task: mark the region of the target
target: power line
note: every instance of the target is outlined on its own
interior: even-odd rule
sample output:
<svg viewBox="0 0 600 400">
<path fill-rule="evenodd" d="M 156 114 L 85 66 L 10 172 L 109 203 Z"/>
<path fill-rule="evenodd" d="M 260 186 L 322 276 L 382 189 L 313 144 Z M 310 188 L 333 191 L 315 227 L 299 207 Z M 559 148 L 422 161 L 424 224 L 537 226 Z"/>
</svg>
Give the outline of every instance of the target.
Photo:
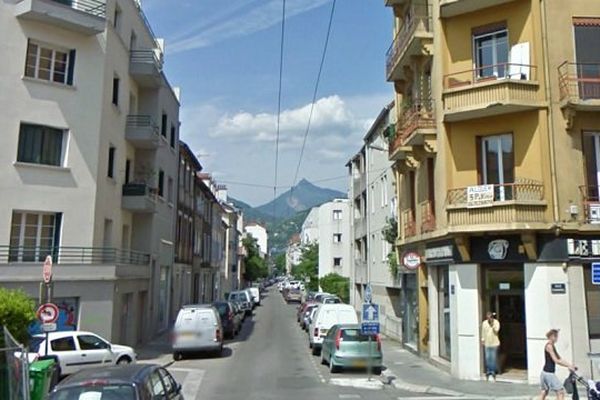
<svg viewBox="0 0 600 400">
<path fill-rule="evenodd" d="M 323 49 L 319 68 L 315 84 L 307 125 L 304 135 L 303 142 L 298 163 L 296 169 L 293 182 L 292 189 L 296 184 L 305 149 L 307 139 L 310 129 L 317 95 L 321 77 L 329 42 L 332 26 L 335 8 L 336 4 L 336 0 L 333 0 L 329 18 L 328 27 Z"/>
<path fill-rule="evenodd" d="M 283 64 L 284 60 L 284 50 L 285 30 L 286 8 L 286 0 L 282 0 L 282 12 L 281 33 L 280 48 L 279 71 L 278 94 L 277 119 L 276 133 L 275 150 L 274 180 L 273 189 L 273 200 L 277 198 L 278 168 L 279 160 L 279 150 L 280 128 L 281 109 L 282 89 Z M 273 201 L 273 215 L 276 215 L 276 202 Z"/>
</svg>

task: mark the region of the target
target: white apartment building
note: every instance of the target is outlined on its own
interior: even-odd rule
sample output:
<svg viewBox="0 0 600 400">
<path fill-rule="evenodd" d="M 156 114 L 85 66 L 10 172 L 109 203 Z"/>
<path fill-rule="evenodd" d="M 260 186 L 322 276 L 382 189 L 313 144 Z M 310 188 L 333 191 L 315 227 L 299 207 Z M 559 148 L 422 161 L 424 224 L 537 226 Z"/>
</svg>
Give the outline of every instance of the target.
<svg viewBox="0 0 600 400">
<path fill-rule="evenodd" d="M 318 243 L 319 247 L 319 278 L 332 273 L 336 273 L 345 277 L 350 277 L 350 263 L 351 259 L 350 250 L 351 246 L 350 241 L 351 237 L 350 230 L 350 208 L 348 199 L 335 199 L 312 209 L 309 213 L 303 224 L 301 234 L 301 241 L 303 245 L 314 243 Z"/>
<path fill-rule="evenodd" d="M 88 0 L 84 1 L 12 0 L 0 3 L 0 50 L 4 61 L 0 66 L 0 125 L 4 128 L 0 140 L 0 265 L 0 285 L 10 288 L 21 288 L 37 300 L 43 259 L 50 254 L 54 261 L 54 300 L 68 316 L 68 325 L 58 328 L 91 330 L 111 340 L 129 344 L 139 343 L 168 326 L 170 302 L 178 162 L 179 93 L 171 87 L 162 71 L 164 44 L 153 33 L 137 0 Z"/>
<path fill-rule="evenodd" d="M 299 264 L 301 260 L 302 252 L 302 246 L 300 238 L 300 235 L 294 235 L 290 240 L 286 249 L 286 264 L 285 266 L 286 272 L 289 276 L 292 272 L 293 268 Z"/>
<path fill-rule="evenodd" d="M 252 222 L 247 224 L 244 228 L 244 232 L 252 236 L 256 240 L 262 257 L 266 257 L 268 254 L 268 234 L 266 228 L 262 225 L 256 222 Z"/>
<path fill-rule="evenodd" d="M 362 148 L 347 164 L 350 174 L 350 191 L 352 222 L 352 244 L 351 303 L 359 310 L 365 300 L 364 294 L 366 286 L 370 281 L 372 292 L 372 301 L 380 305 L 382 329 L 386 335 L 400 340 L 402 335 L 402 316 L 409 316 L 413 311 L 405 309 L 403 299 L 410 289 L 410 278 L 404 279 L 409 283 L 403 286 L 402 274 L 393 274 L 389 264 L 389 256 L 394 250 L 392 245 L 385 240 L 383 232 L 389 223 L 390 219 L 395 220 L 396 202 L 392 164 L 388 158 L 388 146 L 385 136 L 387 127 L 393 126 L 395 115 L 393 101 L 382 110 L 365 136 Z"/>
</svg>

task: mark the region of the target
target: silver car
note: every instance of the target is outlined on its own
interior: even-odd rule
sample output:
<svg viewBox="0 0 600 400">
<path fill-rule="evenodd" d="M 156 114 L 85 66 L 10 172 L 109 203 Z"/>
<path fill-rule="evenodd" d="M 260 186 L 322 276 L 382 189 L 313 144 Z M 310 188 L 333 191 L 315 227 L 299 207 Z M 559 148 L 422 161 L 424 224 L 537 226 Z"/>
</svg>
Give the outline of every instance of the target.
<svg viewBox="0 0 600 400">
<path fill-rule="evenodd" d="M 241 291 L 235 291 L 230 293 L 228 299 L 229 302 L 237 302 L 242 310 L 244 311 L 246 315 L 252 315 L 253 306 L 252 295 L 246 290 Z"/>
<path fill-rule="evenodd" d="M 223 330 L 218 311 L 210 305 L 185 305 L 179 312 L 175 323 L 173 335 L 173 356 L 175 360 L 180 360 L 188 352 L 202 351 L 203 352 L 210 352 L 220 356 L 223 348 Z"/>
</svg>

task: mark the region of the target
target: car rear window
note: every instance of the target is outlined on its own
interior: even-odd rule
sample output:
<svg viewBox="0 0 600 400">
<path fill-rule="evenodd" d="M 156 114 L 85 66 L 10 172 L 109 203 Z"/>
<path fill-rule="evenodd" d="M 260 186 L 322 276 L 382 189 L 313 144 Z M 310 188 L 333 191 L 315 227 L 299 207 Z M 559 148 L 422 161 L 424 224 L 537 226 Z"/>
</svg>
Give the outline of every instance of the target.
<svg viewBox="0 0 600 400">
<path fill-rule="evenodd" d="M 224 303 L 219 303 L 214 305 L 215 307 L 218 311 L 221 316 L 225 316 L 229 311 L 228 305 Z"/>
<path fill-rule="evenodd" d="M 366 335 L 362 335 L 359 329 L 343 329 L 341 334 L 344 341 L 365 342 L 369 340 L 369 337 Z"/>
<path fill-rule="evenodd" d="M 134 388 L 129 385 L 114 385 L 106 384 L 108 385 L 98 386 L 99 385 L 66 388 L 53 393 L 50 395 L 49 400 L 135 400 L 136 396 Z"/>
<path fill-rule="evenodd" d="M 72 351 L 76 350 L 75 343 L 73 337 L 69 336 L 69 337 L 60 338 L 53 340 L 51 340 L 50 344 L 53 351 Z"/>
</svg>

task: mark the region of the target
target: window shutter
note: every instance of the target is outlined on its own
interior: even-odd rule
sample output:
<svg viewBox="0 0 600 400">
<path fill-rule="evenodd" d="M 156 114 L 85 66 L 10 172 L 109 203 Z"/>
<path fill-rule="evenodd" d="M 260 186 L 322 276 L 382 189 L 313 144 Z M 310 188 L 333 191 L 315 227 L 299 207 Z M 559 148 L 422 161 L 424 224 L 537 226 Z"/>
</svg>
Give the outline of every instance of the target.
<svg viewBox="0 0 600 400">
<path fill-rule="evenodd" d="M 477 174 L 477 180 L 478 185 L 484 184 L 483 183 L 482 161 L 482 139 L 479 135 L 478 137 L 477 135 L 475 143 L 476 147 L 476 152 Z"/>
<path fill-rule="evenodd" d="M 75 64 L 76 54 L 76 50 L 74 49 L 69 51 L 69 62 L 67 76 L 67 84 L 69 85 L 73 85 L 74 68 Z"/>
</svg>

